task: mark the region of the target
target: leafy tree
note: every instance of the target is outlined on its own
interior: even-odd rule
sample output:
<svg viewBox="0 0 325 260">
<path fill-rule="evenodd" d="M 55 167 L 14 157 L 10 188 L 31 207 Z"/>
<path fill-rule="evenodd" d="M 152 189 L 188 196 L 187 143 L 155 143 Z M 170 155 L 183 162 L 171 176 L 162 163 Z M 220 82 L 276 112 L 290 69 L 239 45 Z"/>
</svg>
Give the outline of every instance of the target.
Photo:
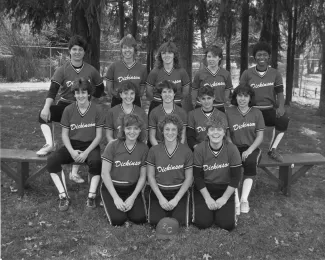
<svg viewBox="0 0 325 260">
<path fill-rule="evenodd" d="M 248 67 L 248 51 L 249 31 L 249 0 L 243 0 L 242 6 L 241 21 L 242 26 L 241 31 L 241 47 L 240 72 L 240 76 Z"/>
</svg>

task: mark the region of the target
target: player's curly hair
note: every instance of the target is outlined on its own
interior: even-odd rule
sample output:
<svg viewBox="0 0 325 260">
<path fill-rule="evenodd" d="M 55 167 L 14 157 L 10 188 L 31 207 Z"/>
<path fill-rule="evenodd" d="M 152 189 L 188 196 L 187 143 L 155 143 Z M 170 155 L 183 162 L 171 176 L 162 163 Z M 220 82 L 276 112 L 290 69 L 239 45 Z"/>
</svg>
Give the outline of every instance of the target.
<svg viewBox="0 0 325 260">
<path fill-rule="evenodd" d="M 137 43 L 135 39 L 131 34 L 127 34 L 127 35 L 123 37 L 120 41 L 120 46 L 121 50 L 124 44 L 125 45 L 129 47 L 133 47 L 134 48 L 134 52 L 136 55 L 137 51 Z"/>
<path fill-rule="evenodd" d="M 124 92 L 129 90 L 133 90 L 137 96 L 138 93 L 136 85 L 133 82 L 129 81 L 125 81 L 123 82 L 122 82 L 118 89 L 118 94 L 120 94 Z"/>
<path fill-rule="evenodd" d="M 93 90 L 93 89 L 91 85 L 90 81 L 82 77 L 75 79 L 72 84 L 71 91 L 73 94 L 76 90 L 80 89 L 83 90 L 87 90 L 89 96 L 90 95 L 91 97 Z"/>
<path fill-rule="evenodd" d="M 255 92 L 253 88 L 247 84 L 245 84 L 237 86 L 233 92 L 231 99 L 231 104 L 235 106 L 238 106 L 238 103 L 236 98 L 238 94 L 242 94 L 246 95 L 247 93 L 250 97 L 250 100 L 248 106 L 251 107 L 255 105 Z"/>
<path fill-rule="evenodd" d="M 88 45 L 87 41 L 81 36 L 79 35 L 75 35 L 71 37 L 68 43 L 68 47 L 69 51 L 70 51 L 72 47 L 76 45 L 82 47 L 86 53 Z"/>
<path fill-rule="evenodd" d="M 175 125 L 176 127 L 177 125 L 177 141 L 181 142 L 183 127 L 184 127 L 183 124 L 182 120 L 180 119 L 178 115 L 172 114 L 167 114 L 160 122 L 159 120 L 158 126 L 158 130 L 162 133 L 163 141 L 164 139 L 163 131 L 165 126 L 165 125 L 170 123 Z"/>
<path fill-rule="evenodd" d="M 209 128 L 213 127 L 216 128 L 222 128 L 226 134 L 227 126 L 227 122 L 225 118 L 218 116 L 217 117 L 213 117 L 209 119 L 205 122 L 206 130 L 208 133 Z"/>
<path fill-rule="evenodd" d="M 213 45 L 209 47 L 204 51 L 205 56 L 204 57 L 204 61 L 207 66 L 207 55 L 210 51 L 213 55 L 214 56 L 219 56 L 220 60 L 219 61 L 219 65 L 218 63 L 219 67 L 221 63 L 223 58 L 222 48 L 216 45 Z"/>
<path fill-rule="evenodd" d="M 146 139 L 146 131 L 144 121 L 136 114 L 124 114 L 119 117 L 119 120 L 121 120 L 121 125 L 117 138 L 120 140 L 126 140 L 126 136 L 124 130 L 126 127 L 131 126 L 136 126 L 140 128 L 140 133 L 137 139 L 140 142 L 144 142 Z"/>
<path fill-rule="evenodd" d="M 212 87 L 207 83 L 203 83 L 205 82 L 203 80 L 200 84 L 200 86 L 198 90 L 198 97 L 202 97 L 203 95 L 207 95 L 211 97 L 214 97 L 214 91 Z"/>
<path fill-rule="evenodd" d="M 156 57 L 155 66 L 160 69 L 163 68 L 163 61 L 161 55 L 162 52 L 170 52 L 174 53 L 174 60 L 173 64 L 174 68 L 180 68 L 180 64 L 179 59 L 180 61 L 178 50 L 176 46 L 172 41 L 167 41 L 169 42 L 163 43 L 159 48 Z"/>
<path fill-rule="evenodd" d="M 158 93 L 161 94 L 163 90 L 163 89 L 167 88 L 168 89 L 172 89 L 176 95 L 177 89 L 176 85 L 172 82 L 168 80 L 164 80 L 161 82 L 159 82 L 156 88 Z"/>
<path fill-rule="evenodd" d="M 261 42 L 256 43 L 253 48 L 253 57 L 255 58 L 256 53 L 259 51 L 266 51 L 270 56 L 271 54 L 271 48 L 270 44 L 266 43 L 268 42 L 261 41 Z"/>
</svg>

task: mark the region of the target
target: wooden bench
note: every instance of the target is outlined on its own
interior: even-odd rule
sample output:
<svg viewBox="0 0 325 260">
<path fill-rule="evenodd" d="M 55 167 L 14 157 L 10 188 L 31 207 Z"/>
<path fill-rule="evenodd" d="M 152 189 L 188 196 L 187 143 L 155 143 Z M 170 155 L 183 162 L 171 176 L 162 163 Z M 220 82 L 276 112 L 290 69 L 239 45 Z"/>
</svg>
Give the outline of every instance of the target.
<svg viewBox="0 0 325 260">
<path fill-rule="evenodd" d="M 258 167 L 262 169 L 270 178 L 278 183 L 278 187 L 285 195 L 290 196 L 291 194 L 291 186 L 297 179 L 303 175 L 305 175 L 307 171 L 315 165 L 325 164 L 325 157 L 318 153 L 299 153 L 295 154 L 283 154 L 283 162 L 278 162 L 273 160 L 266 155 L 263 156 L 260 163 L 259 163 Z M 267 168 L 270 167 L 278 167 L 278 177 Z M 298 166 L 298 169 L 294 171 L 294 168 Z"/>
<path fill-rule="evenodd" d="M 0 151 L 1 167 L 1 171 L 7 174 L 11 178 L 15 181 L 18 186 L 18 195 L 22 197 L 24 194 L 24 190 L 25 186 L 26 186 L 40 175 L 46 171 L 46 165 L 47 157 L 41 157 L 37 156 L 35 151 L 28 150 L 10 149 L 1 149 Z M 45 164 L 42 168 L 37 171 L 33 173 L 29 174 L 29 163 L 41 163 Z M 17 169 L 15 170 L 11 168 L 8 164 L 8 162 L 17 162 Z"/>
</svg>

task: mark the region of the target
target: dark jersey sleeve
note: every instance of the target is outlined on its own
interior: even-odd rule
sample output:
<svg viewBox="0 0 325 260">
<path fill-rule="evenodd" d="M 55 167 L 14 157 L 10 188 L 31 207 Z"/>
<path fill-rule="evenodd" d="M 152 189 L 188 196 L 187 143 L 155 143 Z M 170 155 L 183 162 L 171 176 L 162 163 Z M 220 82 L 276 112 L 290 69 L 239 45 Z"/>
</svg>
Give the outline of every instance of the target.
<svg viewBox="0 0 325 260">
<path fill-rule="evenodd" d="M 55 100 L 57 94 L 60 88 L 60 84 L 54 81 L 51 81 L 50 88 L 47 95 L 47 98 L 53 98 L 51 99 Z"/>
</svg>

